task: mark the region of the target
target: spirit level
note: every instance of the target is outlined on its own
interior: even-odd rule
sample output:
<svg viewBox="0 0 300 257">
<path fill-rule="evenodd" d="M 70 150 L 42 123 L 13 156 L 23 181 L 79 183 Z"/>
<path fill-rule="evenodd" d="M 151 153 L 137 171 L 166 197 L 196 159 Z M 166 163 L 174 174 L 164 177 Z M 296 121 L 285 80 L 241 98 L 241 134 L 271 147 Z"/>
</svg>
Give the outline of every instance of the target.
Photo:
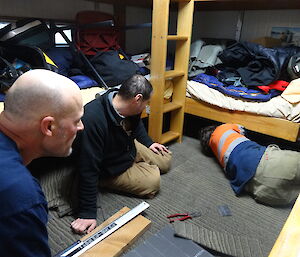
<svg viewBox="0 0 300 257">
<path fill-rule="evenodd" d="M 98 243 L 118 229 L 124 225 L 135 217 L 149 207 L 149 203 L 143 202 L 138 205 L 112 222 L 108 225 L 85 240 L 83 241 L 78 241 L 73 244 L 64 251 L 56 256 L 59 257 L 75 257 L 79 256 L 86 251 Z"/>
</svg>

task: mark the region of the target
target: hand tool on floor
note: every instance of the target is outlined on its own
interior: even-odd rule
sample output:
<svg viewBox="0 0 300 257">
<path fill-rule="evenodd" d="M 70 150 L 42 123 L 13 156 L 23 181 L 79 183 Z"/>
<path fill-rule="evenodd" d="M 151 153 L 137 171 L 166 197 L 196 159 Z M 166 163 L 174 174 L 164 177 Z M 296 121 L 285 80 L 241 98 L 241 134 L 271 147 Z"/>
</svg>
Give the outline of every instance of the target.
<svg viewBox="0 0 300 257">
<path fill-rule="evenodd" d="M 188 219 L 192 219 L 193 217 L 197 217 L 201 216 L 201 212 L 197 211 L 199 212 L 187 213 L 177 213 L 169 215 L 166 217 L 168 218 L 170 223 L 174 222 L 175 221 L 183 221 Z"/>
</svg>

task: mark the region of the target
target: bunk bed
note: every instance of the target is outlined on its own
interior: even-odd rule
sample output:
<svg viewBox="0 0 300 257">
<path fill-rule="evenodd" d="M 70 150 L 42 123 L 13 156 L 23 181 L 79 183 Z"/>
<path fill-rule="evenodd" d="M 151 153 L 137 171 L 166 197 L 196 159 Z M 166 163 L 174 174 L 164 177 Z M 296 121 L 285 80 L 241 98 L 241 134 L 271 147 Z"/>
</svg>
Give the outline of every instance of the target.
<svg viewBox="0 0 300 257">
<path fill-rule="evenodd" d="M 250 130 L 275 137 L 281 138 L 286 140 L 296 142 L 300 135 L 300 123 L 289 120 L 283 118 L 269 117 L 243 111 L 234 111 L 227 109 L 218 107 L 218 106 L 190 97 L 186 97 L 185 113 L 224 123 L 228 122 L 233 123 L 238 123 L 243 125 Z M 296 1 L 252 1 L 217 1 L 199 1 L 195 8 L 197 10 L 228 10 L 271 9 L 300 9 L 300 3 Z"/>
<path fill-rule="evenodd" d="M 222 108 L 188 97 L 186 97 L 184 107 L 184 113 L 224 123 L 226 122 L 243 124 L 247 129 L 275 137 L 295 142 L 299 138 L 300 124 L 297 122 L 293 122 L 282 118 L 268 117 L 242 111 L 233 111 Z M 295 1 L 289 1 L 282 3 L 282 1 L 219 1 L 196 1 L 194 9 L 202 11 L 205 10 L 221 10 L 265 9 L 270 9 L 270 5 L 274 9 L 278 9 L 300 8 L 300 4 Z M 163 83 L 163 79 L 157 81 L 156 77 L 162 76 L 167 79 L 172 76 L 163 71 L 163 66 L 160 62 L 162 57 L 158 57 L 155 55 L 164 56 L 164 51 L 155 49 L 159 47 L 163 49 L 164 43 L 157 44 L 153 38 L 156 37 L 156 41 L 160 40 L 158 36 L 164 36 L 164 32 L 162 28 L 154 28 L 157 22 L 155 19 L 160 19 L 159 24 L 163 24 L 164 18 L 156 16 L 155 5 L 153 11 L 152 46 L 152 59 L 154 64 L 151 72 L 151 76 L 156 78 L 153 82 L 155 90 L 159 91 L 159 94 L 154 94 L 154 98 L 160 97 L 163 91 L 159 86 Z M 172 133 L 174 129 L 180 132 L 179 125 L 170 125 L 171 129 L 169 134 L 161 135 L 152 130 L 158 130 L 160 121 L 157 115 L 171 108 L 164 106 L 159 107 L 162 101 L 158 101 L 157 99 L 153 99 L 154 104 L 150 107 L 152 112 L 154 110 L 156 118 L 153 118 L 151 124 L 151 112 L 150 114 L 149 131 L 151 136 L 163 143 L 171 140 L 176 139 L 176 133 Z M 175 108 L 175 114 L 170 118 L 175 120 L 175 123 L 180 123 L 181 119 L 176 117 L 180 114 L 180 107 Z M 179 89 L 174 97 L 175 103 L 180 105 L 182 100 L 179 96 L 178 91 L 182 94 L 182 89 Z M 175 67 L 173 73 L 178 73 L 184 69 L 183 66 L 178 64 L 176 69 L 176 56 L 175 59 Z M 182 30 L 178 20 L 177 37 L 185 37 L 187 33 L 182 35 Z M 184 62 L 187 56 L 180 52 L 174 54 L 180 56 L 180 62 Z M 172 40 L 172 35 L 167 35 L 167 40 Z M 182 80 L 187 79 L 183 71 Z M 182 85 L 174 85 L 174 90 L 178 87 L 182 87 Z M 171 79 L 178 80 L 179 74 Z M 178 49 L 182 48 L 179 42 Z M 184 23 L 189 23 L 185 19 Z M 181 140 L 180 135 L 178 141 Z M 161 68 L 158 68 L 159 64 Z"/>
<path fill-rule="evenodd" d="M 300 124 L 281 118 L 277 118 L 264 116 L 252 113 L 245 112 L 241 111 L 234 111 L 227 109 L 222 108 L 190 97 L 186 97 L 185 113 L 212 120 L 224 123 L 237 123 L 242 125 L 246 127 L 247 129 L 264 134 L 279 138 L 294 142 L 299 138 Z"/>
<path fill-rule="evenodd" d="M 184 113 L 193 115 L 215 121 L 224 123 L 228 122 L 233 123 L 238 123 L 244 125 L 247 129 L 275 137 L 295 142 L 300 137 L 300 123 L 281 118 L 269 117 L 242 111 L 234 111 L 218 107 L 190 97 L 185 98 Z M 195 5 L 194 10 L 204 11 L 207 10 L 238 10 L 271 9 L 300 9 L 300 3 L 297 1 L 289 0 L 284 2 L 279 0 L 273 1 L 267 0 L 261 1 L 255 0 L 257 1 L 242 0 L 238 1 L 230 0 L 216 0 L 200 1 L 195 0 Z M 154 98 L 161 97 L 163 91 L 156 86 L 162 83 L 160 82 L 153 81 L 155 90 L 159 91 L 159 94 L 154 94 L 153 105 L 151 106 L 151 110 L 156 117 L 151 120 L 151 111 L 150 113 L 149 132 L 154 138 L 163 143 L 176 138 L 176 133 L 174 137 L 168 135 L 164 138 L 157 132 L 153 130 L 161 129 L 156 125 L 161 122 L 157 117 L 162 112 L 166 112 L 166 109 L 176 109 L 176 107 L 164 107 L 166 106 L 157 107 L 163 102 Z M 126 1 L 126 4 L 135 6 L 146 7 L 152 6 L 155 1 Z M 156 79 L 157 76 L 160 76 L 161 71 L 156 67 L 159 61 L 157 61 L 151 72 L 151 77 Z M 157 57 L 153 55 L 161 55 L 163 51 L 157 51 L 153 48 L 157 45 L 152 36 L 152 59 Z M 153 27 L 158 21 L 154 20 L 159 16 L 155 16 L 157 11 L 153 10 Z M 163 13 L 160 13 L 161 17 L 159 23 L 164 19 Z M 115 2 L 113 1 L 97 0 L 101 2 Z M 188 1 L 170 1 L 171 3 L 176 2 L 186 2 Z M 177 122 L 181 122 L 179 118 Z M 176 103 L 179 103 L 176 98 Z"/>
<path fill-rule="evenodd" d="M 182 97 L 174 102 L 179 103 L 183 106 L 183 112 L 189 114 L 219 122 L 232 122 L 241 124 L 250 130 L 291 141 L 297 141 L 300 133 L 300 123 L 280 118 L 268 117 L 242 111 L 234 111 L 223 108 L 189 97 L 184 98 Z M 268 0 L 258 1 L 242 0 L 238 1 L 230 0 L 213 0 L 199 1 L 195 0 L 195 5 L 194 9 L 202 11 L 209 10 L 231 10 L 270 9 L 270 5 L 274 9 L 300 9 L 300 5 L 299 1 L 288 0 L 283 2 L 279 0 L 273 1 Z M 155 132 L 163 126 L 156 126 L 161 122 L 156 118 L 165 110 L 172 110 L 177 108 L 168 103 L 168 107 L 162 107 L 163 99 L 156 100 L 163 97 L 163 89 L 157 87 L 157 83 L 153 81 L 155 92 L 160 92 L 154 95 L 152 102 L 151 111 L 149 115 L 149 133 L 158 141 L 164 143 L 174 138 L 168 136 L 164 139 L 158 135 L 162 132 Z M 154 1 L 150 0 L 137 1 L 135 0 L 120 1 L 114 0 L 90 0 L 112 4 L 114 7 L 116 16 L 123 17 L 123 22 L 125 22 L 124 16 L 125 6 L 152 7 Z M 160 60 L 161 56 L 156 56 L 161 54 L 161 51 L 155 52 L 155 40 L 152 38 L 152 57 Z M 92 93 L 83 92 L 84 100 L 84 104 L 94 98 L 94 88 Z M 151 78 L 161 77 L 160 70 L 153 67 L 151 74 Z M 175 136 L 180 138 L 183 130 L 179 131 Z M 185 71 L 181 71 L 180 76 L 186 76 Z M 159 18 L 162 19 L 164 15 L 169 13 L 164 12 Z M 3 104 L 0 102 L 0 110 L 3 110 Z M 153 24 L 161 22 L 153 20 Z M 153 12 L 153 19 L 157 17 Z M 171 73 L 165 76 L 172 77 Z M 188 2 L 178 0 L 176 2 Z M 161 1 L 165 3 L 170 1 Z M 186 89 L 186 82 L 184 86 Z"/>
</svg>

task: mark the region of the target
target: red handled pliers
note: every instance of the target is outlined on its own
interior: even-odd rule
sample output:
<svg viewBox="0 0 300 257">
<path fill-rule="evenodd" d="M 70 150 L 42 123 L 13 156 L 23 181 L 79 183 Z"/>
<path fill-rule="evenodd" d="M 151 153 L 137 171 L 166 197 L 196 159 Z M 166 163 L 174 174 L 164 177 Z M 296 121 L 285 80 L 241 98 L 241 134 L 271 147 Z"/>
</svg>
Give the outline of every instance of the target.
<svg viewBox="0 0 300 257">
<path fill-rule="evenodd" d="M 174 222 L 175 221 L 181 221 L 189 219 L 192 219 L 193 217 L 197 217 L 201 216 L 201 212 L 195 212 L 193 213 L 178 213 L 167 216 L 167 219 L 168 217 L 170 223 Z"/>
</svg>

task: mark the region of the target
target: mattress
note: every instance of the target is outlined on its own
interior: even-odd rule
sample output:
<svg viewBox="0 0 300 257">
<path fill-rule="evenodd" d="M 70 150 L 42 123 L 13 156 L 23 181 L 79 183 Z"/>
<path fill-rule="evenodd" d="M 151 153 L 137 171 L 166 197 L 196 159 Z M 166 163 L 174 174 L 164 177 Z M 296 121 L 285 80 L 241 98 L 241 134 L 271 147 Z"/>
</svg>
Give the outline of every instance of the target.
<svg viewBox="0 0 300 257">
<path fill-rule="evenodd" d="M 210 88 L 204 84 L 198 82 L 192 81 L 187 81 L 187 90 L 186 95 L 195 99 L 197 99 L 222 108 L 231 110 L 236 111 L 241 111 L 258 114 L 258 115 L 267 116 L 285 119 L 294 122 L 298 123 L 300 120 L 300 103 L 293 104 L 289 102 L 279 95 L 266 102 L 247 101 L 239 99 L 225 95 L 218 91 L 214 89 Z"/>
</svg>

